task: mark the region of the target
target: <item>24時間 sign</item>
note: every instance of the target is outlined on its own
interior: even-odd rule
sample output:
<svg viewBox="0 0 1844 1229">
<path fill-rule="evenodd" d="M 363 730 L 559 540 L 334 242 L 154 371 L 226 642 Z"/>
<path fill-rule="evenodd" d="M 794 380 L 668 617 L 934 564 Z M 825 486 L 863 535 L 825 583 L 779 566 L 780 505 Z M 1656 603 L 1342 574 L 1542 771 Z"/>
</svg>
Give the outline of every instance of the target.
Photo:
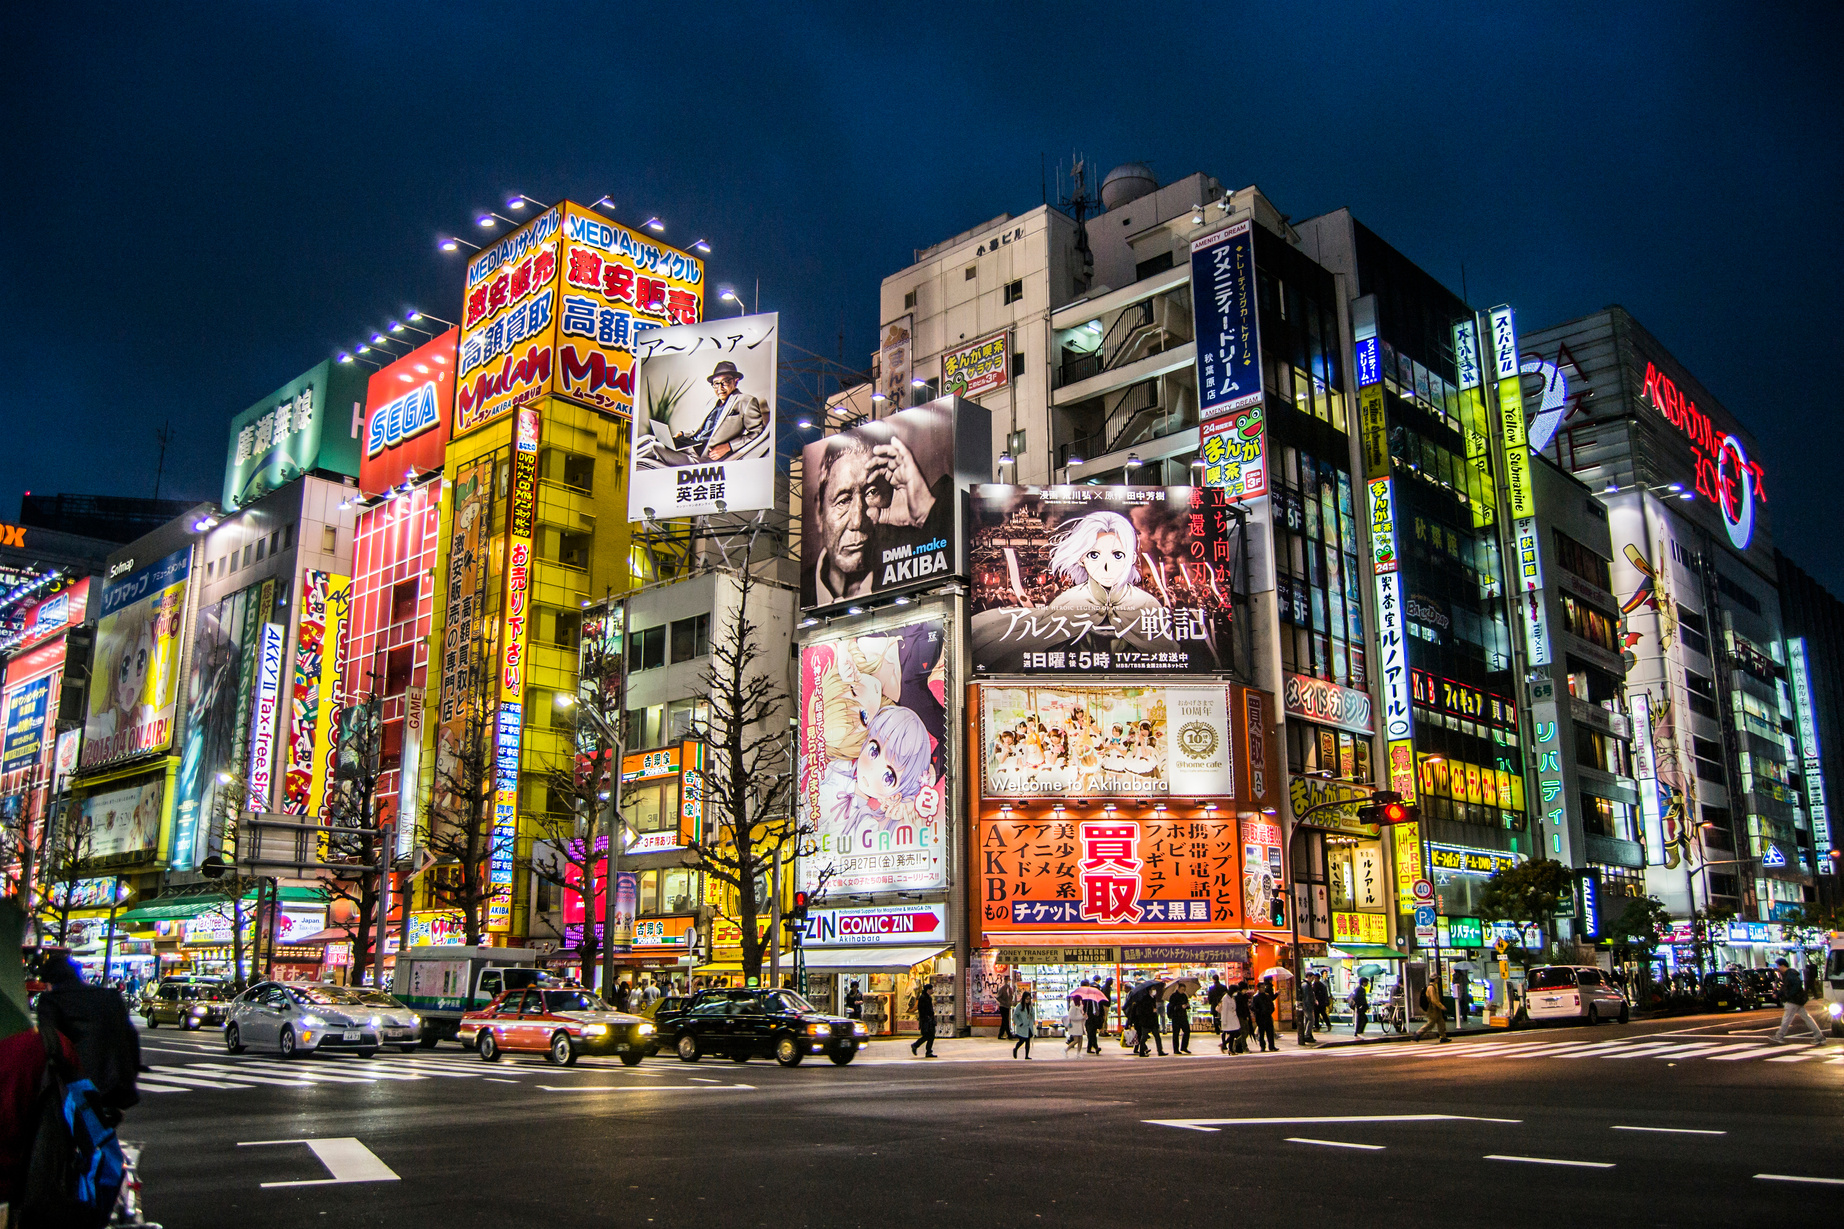
<svg viewBox="0 0 1844 1229">
<path fill-rule="evenodd" d="M 1200 419 L 1208 419 L 1248 405 L 1259 405 L 1263 396 L 1252 223 L 1245 220 L 1191 243 L 1191 279 L 1195 327 Z"/>
</svg>

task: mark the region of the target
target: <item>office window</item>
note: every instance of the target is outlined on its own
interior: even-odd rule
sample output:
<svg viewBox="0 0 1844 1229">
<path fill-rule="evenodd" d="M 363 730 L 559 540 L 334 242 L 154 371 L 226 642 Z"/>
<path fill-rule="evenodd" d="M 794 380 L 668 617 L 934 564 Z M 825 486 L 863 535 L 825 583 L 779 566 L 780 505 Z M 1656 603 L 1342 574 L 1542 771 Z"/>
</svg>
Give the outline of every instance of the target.
<svg viewBox="0 0 1844 1229">
<path fill-rule="evenodd" d="M 705 613 L 689 618 L 674 621 L 670 626 L 671 636 L 671 661 L 682 662 L 708 655 L 710 651 L 709 614 Z"/>
<path fill-rule="evenodd" d="M 389 620 L 392 624 L 406 622 L 415 616 L 418 596 L 418 583 L 414 578 L 396 584 L 391 590 L 391 607 Z"/>
<path fill-rule="evenodd" d="M 575 454 L 565 454 L 562 467 L 562 480 L 564 484 L 583 491 L 593 491 L 594 465 L 594 457 Z"/>
<path fill-rule="evenodd" d="M 554 618 L 552 642 L 560 646 L 571 648 L 577 647 L 580 641 L 582 620 L 579 612 L 571 611 L 558 611 Z"/>
<path fill-rule="evenodd" d="M 658 626 L 652 628 L 636 630 L 629 639 L 629 670 L 642 670 L 660 667 L 666 664 L 666 627 Z"/>
<path fill-rule="evenodd" d="M 337 530 L 334 525 L 323 526 L 323 543 L 322 550 L 326 553 L 335 553 L 337 548 Z"/>
<path fill-rule="evenodd" d="M 1004 287 L 1004 303 L 1008 305 L 1020 301 L 1023 296 L 1023 283 L 1021 278 L 1010 282 Z"/>
<path fill-rule="evenodd" d="M 669 744 L 695 736 L 709 724 L 710 706 L 707 699 L 687 699 L 673 702 L 666 706 L 666 728 L 664 741 Z"/>
<path fill-rule="evenodd" d="M 215 561 L 208 561 L 208 567 L 207 569 L 208 579 L 213 577 L 215 575 L 216 563 Z"/>
<path fill-rule="evenodd" d="M 1010 374 L 1012 379 L 1019 379 L 1024 375 L 1025 367 L 1025 359 L 1022 352 L 1014 352 L 1011 357 L 1011 363 Z"/>
<path fill-rule="evenodd" d="M 243 549 L 242 556 L 243 567 L 247 568 L 251 566 L 254 560 L 254 543 L 247 544 Z"/>
<path fill-rule="evenodd" d="M 292 522 L 283 527 L 283 548 L 286 549 L 292 547 L 295 541 L 295 526 Z"/>
<path fill-rule="evenodd" d="M 917 291 L 912 289 L 905 294 L 904 301 L 904 309 L 914 309 L 917 305 Z"/>
<path fill-rule="evenodd" d="M 975 280 L 977 273 L 977 266 L 967 266 L 964 271 L 964 280 L 970 281 Z"/>
<path fill-rule="evenodd" d="M 260 563 L 265 557 L 266 540 L 259 538 L 255 544 L 255 560 Z"/>
<path fill-rule="evenodd" d="M 1173 253 L 1168 250 L 1135 264 L 1135 281 L 1140 280 L 1175 267 Z"/>
</svg>

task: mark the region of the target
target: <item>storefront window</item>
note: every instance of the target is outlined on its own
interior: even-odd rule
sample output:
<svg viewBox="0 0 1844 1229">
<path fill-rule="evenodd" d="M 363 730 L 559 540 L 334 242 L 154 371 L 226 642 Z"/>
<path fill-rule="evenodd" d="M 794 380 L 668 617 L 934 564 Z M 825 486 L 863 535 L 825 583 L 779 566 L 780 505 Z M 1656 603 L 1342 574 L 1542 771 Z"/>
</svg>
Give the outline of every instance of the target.
<svg viewBox="0 0 1844 1229">
<path fill-rule="evenodd" d="M 636 832 L 645 833 L 677 827 L 679 812 L 679 783 L 675 778 L 656 782 L 629 783 L 623 787 L 622 808 L 628 819 L 629 824 Z"/>
</svg>

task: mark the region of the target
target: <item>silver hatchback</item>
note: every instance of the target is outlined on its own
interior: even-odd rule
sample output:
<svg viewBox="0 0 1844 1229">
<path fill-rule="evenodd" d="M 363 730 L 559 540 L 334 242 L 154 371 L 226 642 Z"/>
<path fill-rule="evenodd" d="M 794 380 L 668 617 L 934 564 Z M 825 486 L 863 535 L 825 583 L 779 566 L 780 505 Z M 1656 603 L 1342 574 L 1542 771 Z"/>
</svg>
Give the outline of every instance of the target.
<svg viewBox="0 0 1844 1229">
<path fill-rule="evenodd" d="M 385 1044 L 413 1050 L 420 1038 L 420 1017 L 385 994 L 331 985 L 261 982 L 247 990 L 232 1005 L 225 1027 L 226 1048 L 235 1055 L 248 1049 L 273 1051 L 285 1058 L 330 1049 L 352 1050 L 367 1058 Z"/>
<path fill-rule="evenodd" d="M 1629 1018 L 1629 1005 L 1622 991 L 1598 967 L 1554 965 L 1529 969 L 1526 986 L 1526 1012 L 1532 1021 L 1574 1019 L 1590 1025 L 1617 1020 L 1625 1024 Z"/>
</svg>

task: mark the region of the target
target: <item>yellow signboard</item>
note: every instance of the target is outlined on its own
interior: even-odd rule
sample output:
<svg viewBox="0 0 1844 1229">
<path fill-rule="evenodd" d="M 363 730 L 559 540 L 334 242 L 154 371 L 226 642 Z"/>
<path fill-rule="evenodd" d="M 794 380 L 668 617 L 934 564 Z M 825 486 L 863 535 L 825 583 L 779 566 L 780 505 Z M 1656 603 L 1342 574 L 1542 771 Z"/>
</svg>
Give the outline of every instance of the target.
<svg viewBox="0 0 1844 1229">
<path fill-rule="evenodd" d="M 1332 935 L 1331 942 L 1335 945 L 1346 943 L 1374 946 L 1385 946 L 1389 943 L 1387 917 L 1382 913 L 1344 912 L 1334 912 L 1332 916 Z"/>
<path fill-rule="evenodd" d="M 1424 876 L 1419 828 L 1417 822 L 1406 822 L 1392 826 L 1391 830 L 1394 847 L 1395 873 L 1398 896 L 1398 912 L 1412 913 L 1417 905 L 1413 892 L 1414 883 Z"/>
<path fill-rule="evenodd" d="M 1503 455 L 1509 503 L 1509 514 L 1513 520 L 1535 516 L 1535 508 L 1525 421 L 1521 396 L 1517 342 L 1512 310 L 1505 306 L 1492 310 L 1491 324 L 1500 414 L 1500 443 Z"/>
</svg>

